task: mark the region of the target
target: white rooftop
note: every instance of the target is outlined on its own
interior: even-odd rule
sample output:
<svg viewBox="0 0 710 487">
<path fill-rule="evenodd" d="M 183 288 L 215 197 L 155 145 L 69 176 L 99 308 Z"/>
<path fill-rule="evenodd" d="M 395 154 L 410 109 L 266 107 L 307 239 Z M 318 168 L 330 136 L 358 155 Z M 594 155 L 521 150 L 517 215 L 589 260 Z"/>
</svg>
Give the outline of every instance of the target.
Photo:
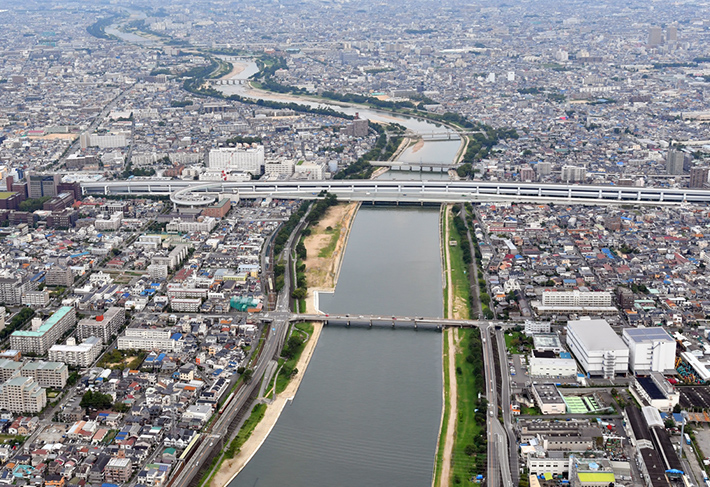
<svg viewBox="0 0 710 487">
<path fill-rule="evenodd" d="M 601 351 L 623 349 L 629 349 L 622 340 L 612 329 L 605 319 L 583 319 L 583 320 L 569 321 L 567 325 L 568 333 L 573 333 L 584 346 L 587 351 Z"/>
</svg>

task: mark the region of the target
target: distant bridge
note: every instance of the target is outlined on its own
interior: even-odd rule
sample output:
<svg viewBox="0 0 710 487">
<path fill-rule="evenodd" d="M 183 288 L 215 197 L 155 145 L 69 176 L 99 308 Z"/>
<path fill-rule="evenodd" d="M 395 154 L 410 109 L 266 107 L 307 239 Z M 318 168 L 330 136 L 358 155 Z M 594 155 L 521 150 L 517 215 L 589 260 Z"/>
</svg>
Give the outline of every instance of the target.
<svg viewBox="0 0 710 487">
<path fill-rule="evenodd" d="M 439 131 L 425 132 L 407 133 L 406 135 L 410 137 L 416 138 L 418 137 L 426 141 L 449 141 L 460 140 L 461 135 L 483 134 L 485 132 L 479 131 L 455 131 L 452 130 L 448 131 Z"/>
<path fill-rule="evenodd" d="M 710 203 L 710 191 L 698 189 L 613 186 L 503 182 L 420 180 L 374 180 L 258 181 L 238 182 L 218 181 L 212 182 L 149 178 L 143 179 L 135 178 L 130 180 L 85 182 L 81 183 L 83 195 L 169 195 L 174 204 L 189 206 L 199 206 L 212 203 L 219 195 L 232 194 L 240 198 L 316 199 L 323 190 L 332 193 L 342 200 L 381 203 L 407 203 L 412 204 L 474 202 L 514 202 L 599 205 L 618 204 L 673 205 L 687 203 Z"/>
<path fill-rule="evenodd" d="M 394 170 L 409 171 L 444 173 L 450 169 L 455 167 L 454 163 L 450 161 L 414 162 L 392 161 L 370 161 L 370 165 L 381 167 L 389 167 Z"/>
</svg>

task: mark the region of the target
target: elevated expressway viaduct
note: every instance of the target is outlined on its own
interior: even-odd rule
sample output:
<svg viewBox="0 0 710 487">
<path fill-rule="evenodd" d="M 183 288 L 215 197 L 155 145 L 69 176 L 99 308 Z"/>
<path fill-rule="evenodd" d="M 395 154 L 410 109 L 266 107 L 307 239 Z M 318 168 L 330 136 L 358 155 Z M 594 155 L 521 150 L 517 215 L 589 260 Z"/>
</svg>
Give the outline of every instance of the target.
<svg viewBox="0 0 710 487">
<path fill-rule="evenodd" d="M 217 198 L 232 194 L 242 198 L 316 199 L 323 190 L 337 195 L 340 200 L 368 202 L 372 203 L 419 204 L 453 203 L 469 201 L 494 202 L 498 201 L 539 203 L 603 205 L 616 204 L 677 205 L 687 203 L 710 203 L 710 191 L 701 189 L 611 186 L 503 182 L 402 180 L 381 181 L 377 180 L 264 181 L 234 182 L 221 181 L 211 182 L 148 178 L 117 181 L 85 182 L 81 184 L 83 193 L 87 195 L 169 195 L 172 202 L 178 205 L 197 207 L 212 204 Z"/>
</svg>

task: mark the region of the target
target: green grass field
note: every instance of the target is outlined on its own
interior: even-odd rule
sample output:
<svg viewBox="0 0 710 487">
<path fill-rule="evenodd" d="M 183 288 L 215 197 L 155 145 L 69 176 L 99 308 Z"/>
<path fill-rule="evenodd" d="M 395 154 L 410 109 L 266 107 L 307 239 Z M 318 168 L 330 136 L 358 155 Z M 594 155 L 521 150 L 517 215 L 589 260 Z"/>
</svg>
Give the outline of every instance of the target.
<svg viewBox="0 0 710 487">
<path fill-rule="evenodd" d="M 275 389 L 277 394 L 283 392 L 288 384 L 291 377 L 289 371 L 294 370 L 302 353 L 306 343 L 313 333 L 313 323 L 297 323 L 292 333 L 300 335 L 304 340 L 301 346 L 296 350 L 291 358 L 287 360 L 281 359 L 279 361 L 280 368 L 276 382 Z"/>
<path fill-rule="evenodd" d="M 453 223 L 453 219 L 450 215 L 448 220 L 449 234 L 449 241 L 455 241 L 458 243 L 454 246 L 449 245 L 449 242 L 444 243 L 449 246 L 449 251 L 451 263 L 451 278 L 453 283 L 454 297 L 454 312 L 458 313 L 461 317 L 466 319 L 470 318 L 470 304 L 469 306 L 470 286 L 466 265 L 463 260 L 461 245 L 468 245 L 467 239 L 459 234 Z"/>
<path fill-rule="evenodd" d="M 482 355 L 476 359 L 473 355 L 476 351 L 471 349 L 472 342 L 480 344 L 480 334 L 478 329 L 460 329 L 459 334 L 459 352 L 456 357 L 456 375 L 458 392 L 457 411 L 458 418 L 452 460 L 452 480 L 454 484 L 460 482 L 464 485 L 473 485 L 469 480 L 479 473 L 485 474 L 486 464 L 486 451 L 487 447 L 485 429 L 487 404 L 485 399 L 479 401 L 478 396 L 483 382 L 482 371 Z"/>
</svg>

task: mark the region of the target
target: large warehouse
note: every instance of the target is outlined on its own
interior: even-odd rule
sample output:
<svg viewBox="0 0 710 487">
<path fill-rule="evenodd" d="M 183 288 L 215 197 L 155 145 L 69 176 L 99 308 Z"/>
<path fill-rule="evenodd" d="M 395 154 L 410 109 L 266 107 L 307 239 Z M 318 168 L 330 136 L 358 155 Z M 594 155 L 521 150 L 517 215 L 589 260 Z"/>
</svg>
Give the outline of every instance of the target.
<svg viewBox="0 0 710 487">
<path fill-rule="evenodd" d="M 585 371 L 591 376 L 601 376 L 605 378 L 612 378 L 618 374 L 627 374 L 629 362 L 629 349 L 606 321 L 598 319 L 584 319 L 575 321 L 569 321 L 567 325 L 567 344 Z"/>
<path fill-rule="evenodd" d="M 651 372 L 665 373 L 667 371 L 672 371 L 675 367 L 675 360 L 676 342 L 665 330 L 659 327 L 652 328 L 625 328 L 622 333 L 622 338 L 629 348 L 629 364 L 632 371 L 636 374 L 647 374 Z"/>
</svg>

